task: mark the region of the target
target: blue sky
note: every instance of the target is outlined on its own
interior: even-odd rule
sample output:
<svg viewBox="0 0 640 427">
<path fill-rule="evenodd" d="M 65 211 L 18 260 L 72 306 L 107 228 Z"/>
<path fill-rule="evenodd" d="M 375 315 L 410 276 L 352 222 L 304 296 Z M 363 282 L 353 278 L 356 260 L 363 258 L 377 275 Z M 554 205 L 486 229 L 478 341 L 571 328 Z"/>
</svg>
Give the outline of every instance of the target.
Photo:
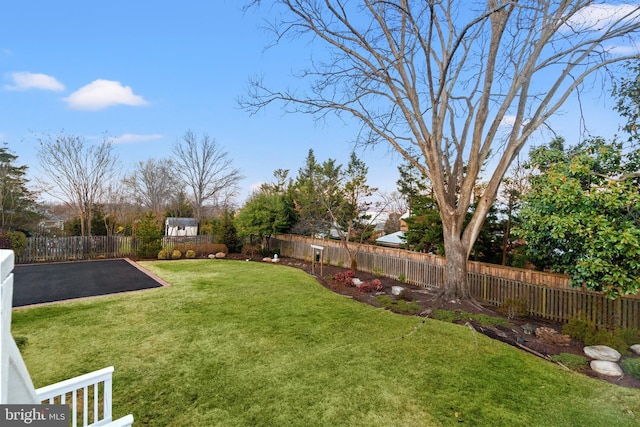
<svg viewBox="0 0 640 427">
<path fill-rule="evenodd" d="M 308 115 L 285 115 L 274 105 L 253 117 L 238 107 L 237 98 L 245 94 L 248 78 L 259 74 L 280 87 L 287 87 L 293 72 L 306 63 L 308 56 L 303 43 L 285 45 L 264 52 L 269 36 L 258 28 L 264 16 L 254 12 L 242 14 L 240 0 L 185 0 L 181 2 L 156 1 L 152 2 L 130 1 L 23 0 L 4 3 L 0 19 L 0 137 L 19 158 L 17 163 L 29 165 L 31 178 L 38 175 L 37 136 L 66 133 L 101 139 L 105 133 L 114 140 L 123 170 L 130 170 L 134 163 L 149 158 L 170 157 L 170 146 L 188 130 L 213 137 L 229 154 L 244 176 L 240 201 L 260 182 L 270 181 L 275 168 L 290 169 L 292 177 L 303 164 L 309 148 L 314 149 L 318 161 L 331 157 L 346 165 L 358 128 L 337 121 L 318 124 Z M 597 91 L 582 98 L 587 127 L 594 134 L 610 137 L 616 132 L 620 119 L 610 109 L 613 103 Z M 369 184 L 388 191 L 394 190 L 399 159 L 384 146 L 358 154 L 369 166 Z M 552 126 L 570 141 L 580 129 L 576 103 L 568 102 L 565 114 L 552 119 Z M 538 143 L 548 141 L 548 134 L 539 138 Z M 260 13 L 270 13 L 270 8 L 262 7 Z"/>
</svg>

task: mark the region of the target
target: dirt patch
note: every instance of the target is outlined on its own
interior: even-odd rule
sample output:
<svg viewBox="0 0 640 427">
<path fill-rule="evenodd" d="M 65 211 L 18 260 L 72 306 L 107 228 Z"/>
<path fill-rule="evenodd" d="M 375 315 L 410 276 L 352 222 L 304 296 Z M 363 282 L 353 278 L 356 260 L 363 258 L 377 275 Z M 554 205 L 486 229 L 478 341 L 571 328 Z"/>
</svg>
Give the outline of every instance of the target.
<svg viewBox="0 0 640 427">
<path fill-rule="evenodd" d="M 464 324 L 489 337 L 498 340 L 553 363 L 551 356 L 567 353 L 583 356 L 584 343 L 574 339 L 560 343 L 553 343 L 546 339 L 538 338 L 534 333 L 528 333 L 530 327 L 537 328 L 544 327 L 556 332 L 559 337 L 562 328 L 560 324 L 532 318 L 523 319 L 515 318 L 508 319 L 497 312 L 495 307 L 483 304 L 445 302 L 433 291 L 403 283 L 396 280 L 359 271 L 354 274 L 363 282 L 379 279 L 383 287 L 379 292 L 362 293 L 355 287 L 336 282 L 333 278 L 336 273 L 344 273 L 347 269 L 342 267 L 322 265 L 322 275 L 318 264 L 313 273 L 311 263 L 291 258 L 280 258 L 279 264 L 301 269 L 314 276 L 325 287 L 335 292 L 352 298 L 357 301 L 379 307 L 382 307 L 375 297 L 382 295 L 397 299 L 392 293 L 392 286 L 402 286 L 405 290 L 403 296 L 405 300 L 419 304 L 420 309 L 415 316 L 432 317 L 434 310 L 460 310 L 475 315 L 481 314 L 497 318 L 509 324 L 508 326 L 488 326 L 469 318 L 458 319 L 455 323 Z M 591 377 L 596 378 L 625 387 L 640 389 L 640 380 L 630 375 L 625 375 L 619 378 L 600 375 L 590 369 L 587 363 L 582 373 Z M 231 254 L 230 258 L 245 259 L 245 257 Z M 254 261 L 261 261 L 261 258 L 253 258 Z"/>
</svg>

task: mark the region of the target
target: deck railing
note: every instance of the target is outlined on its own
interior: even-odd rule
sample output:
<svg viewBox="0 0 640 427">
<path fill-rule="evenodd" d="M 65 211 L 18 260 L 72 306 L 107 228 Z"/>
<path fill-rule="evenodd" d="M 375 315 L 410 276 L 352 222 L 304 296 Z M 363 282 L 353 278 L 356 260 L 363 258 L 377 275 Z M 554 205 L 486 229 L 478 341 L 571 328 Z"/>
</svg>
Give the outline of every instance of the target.
<svg viewBox="0 0 640 427">
<path fill-rule="evenodd" d="M 115 367 L 108 367 L 103 369 L 37 389 L 36 394 L 41 403 L 58 404 L 69 404 L 71 411 L 71 426 L 95 427 L 108 425 L 113 426 L 131 426 L 134 418 L 130 415 L 122 418 L 115 425 L 112 419 L 112 375 Z M 78 424 L 79 420 L 83 423 Z"/>
</svg>

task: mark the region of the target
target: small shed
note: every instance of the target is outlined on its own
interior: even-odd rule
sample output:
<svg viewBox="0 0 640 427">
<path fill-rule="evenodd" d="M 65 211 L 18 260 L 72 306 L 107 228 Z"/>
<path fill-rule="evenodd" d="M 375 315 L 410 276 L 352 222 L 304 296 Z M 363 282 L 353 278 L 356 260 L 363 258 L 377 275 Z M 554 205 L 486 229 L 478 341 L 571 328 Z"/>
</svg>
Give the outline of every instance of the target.
<svg viewBox="0 0 640 427">
<path fill-rule="evenodd" d="M 193 236 L 197 236 L 198 232 L 198 221 L 194 218 L 188 218 L 168 217 L 165 222 L 165 236 L 172 237 Z"/>
</svg>

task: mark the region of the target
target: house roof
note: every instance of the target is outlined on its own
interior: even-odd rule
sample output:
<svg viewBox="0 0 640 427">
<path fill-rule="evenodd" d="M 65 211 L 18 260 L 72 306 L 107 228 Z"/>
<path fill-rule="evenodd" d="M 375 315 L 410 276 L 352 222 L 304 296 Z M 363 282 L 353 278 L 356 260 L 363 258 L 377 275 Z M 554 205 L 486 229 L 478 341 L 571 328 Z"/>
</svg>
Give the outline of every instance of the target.
<svg viewBox="0 0 640 427">
<path fill-rule="evenodd" d="M 376 239 L 376 244 L 387 246 L 397 247 L 406 243 L 404 236 L 404 231 L 399 231 L 397 232 L 382 236 Z"/>
<path fill-rule="evenodd" d="M 198 221 L 194 218 L 186 218 L 170 217 L 166 219 L 166 225 L 171 227 L 180 226 L 186 227 L 187 226 L 196 226 L 198 225 Z"/>
</svg>

